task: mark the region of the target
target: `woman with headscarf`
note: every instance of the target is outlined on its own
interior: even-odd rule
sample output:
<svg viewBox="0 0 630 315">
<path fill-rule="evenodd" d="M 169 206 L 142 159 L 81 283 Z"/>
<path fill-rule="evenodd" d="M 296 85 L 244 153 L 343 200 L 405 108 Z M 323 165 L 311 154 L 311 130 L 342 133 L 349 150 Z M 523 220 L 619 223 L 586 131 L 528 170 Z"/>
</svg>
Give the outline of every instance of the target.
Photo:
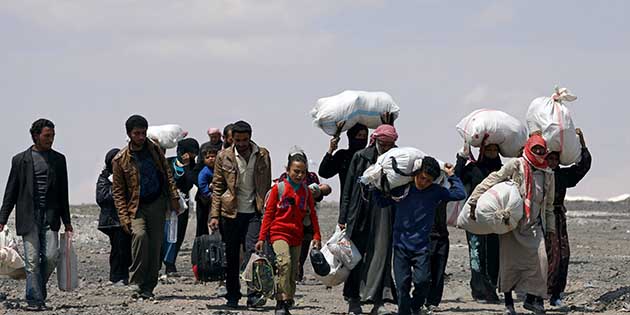
<svg viewBox="0 0 630 315">
<path fill-rule="evenodd" d="M 381 207 L 375 194 L 357 180 L 370 165 L 376 163 L 378 157 L 394 147 L 398 136 L 395 128 L 390 125 L 381 125 L 373 133 L 368 147 L 355 153 L 349 166 L 341 202 L 338 221 L 339 227 L 346 230 L 346 234 L 357 247 L 363 256 L 362 262 L 353 269 L 344 286 L 344 297 L 349 303 L 348 314 L 362 314 L 361 304 L 373 304 L 373 308 L 370 314 L 379 315 L 391 313 L 383 307 L 386 302 L 396 303 L 395 287 L 392 275 L 392 239 L 393 211 L 392 206 Z"/>
<path fill-rule="evenodd" d="M 338 174 L 340 183 L 340 191 L 343 191 L 348 170 L 352 158 L 356 152 L 365 148 L 368 141 L 368 131 L 367 127 L 361 124 L 356 124 L 347 131 L 348 144 L 349 143 L 348 149 L 337 150 L 339 141 L 339 137 L 334 137 L 331 139 L 329 149 L 320 164 L 318 174 L 323 178 L 329 179 Z"/>
<path fill-rule="evenodd" d="M 513 231 L 499 236 L 500 250 L 500 261 L 498 287 L 505 295 L 505 314 L 517 314 L 514 307 L 511 291 L 522 292 L 528 294 L 523 307 L 537 314 L 545 314 L 543 298 L 547 296 L 547 274 L 548 264 L 545 246 L 545 234 L 552 237 L 555 233 L 555 218 L 553 209 L 555 186 L 554 174 L 550 169 L 546 160 L 547 148 L 545 140 L 539 134 L 534 134 L 528 139 L 521 158 L 511 160 L 498 171 L 491 174 L 475 188 L 468 202 L 471 207 L 471 218 L 475 219 L 475 207 L 480 196 L 493 186 L 503 181 L 512 180 L 518 187 L 524 202 L 524 214 L 517 226 Z"/>
<path fill-rule="evenodd" d="M 112 192 L 112 181 L 109 179 L 113 172 L 112 167 L 112 161 L 120 150 L 115 147 L 107 153 L 105 159 L 105 166 L 98 178 L 96 189 L 96 201 L 101 209 L 99 218 L 98 229 L 109 237 L 111 247 L 109 259 L 110 269 L 110 274 L 109 278 L 112 284 L 119 286 L 128 284 L 129 276 L 129 268 L 131 264 L 131 236 L 122 230 L 118 215 L 118 211 L 115 207 Z"/>
<path fill-rule="evenodd" d="M 184 199 L 188 203 L 190 191 L 197 181 L 198 173 L 195 171 L 196 167 L 195 159 L 199 151 L 199 144 L 194 138 L 187 138 L 177 142 L 177 156 L 168 158 L 167 163 L 173 176 L 177 189 Z M 164 246 L 162 246 L 162 258 L 165 264 L 167 275 L 175 275 L 177 272 L 176 263 L 176 259 L 186 234 L 190 211 L 187 207 L 178 215 L 177 226 L 177 240 L 175 244 L 168 244 L 165 237 Z"/>
<path fill-rule="evenodd" d="M 469 255 L 471 274 L 470 286 L 473 299 L 477 301 L 486 301 L 490 303 L 499 303 L 499 298 L 496 293 L 496 289 L 499 267 L 499 244 L 498 235 L 494 234 L 484 235 L 477 235 L 466 231 L 466 233 L 469 249 Z M 470 156 L 470 150 L 469 146 L 465 144 L 464 148 L 461 152 L 457 154 L 457 161 L 455 169 L 455 173 L 463 182 L 468 195 L 490 174 L 501 169 L 502 165 L 501 159 L 499 155 L 499 147 L 495 144 L 485 144 L 480 149 L 478 158 L 475 162 Z"/>
</svg>

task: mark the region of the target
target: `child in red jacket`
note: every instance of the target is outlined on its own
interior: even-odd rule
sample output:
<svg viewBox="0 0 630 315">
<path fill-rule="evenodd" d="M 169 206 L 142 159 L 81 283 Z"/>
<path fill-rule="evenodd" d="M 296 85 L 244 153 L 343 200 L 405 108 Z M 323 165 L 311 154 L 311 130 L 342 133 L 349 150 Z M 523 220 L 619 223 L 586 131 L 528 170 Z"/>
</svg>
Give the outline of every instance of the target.
<svg viewBox="0 0 630 315">
<path fill-rule="evenodd" d="M 265 241 L 269 239 L 276 255 L 277 274 L 276 315 L 291 315 L 288 310 L 296 290 L 296 279 L 298 270 L 301 247 L 304 236 L 304 222 L 310 220 L 314 231 L 314 235 L 311 247 L 321 249 L 321 237 L 313 197 L 304 180 L 307 173 L 307 160 L 302 151 L 290 154 L 287 169 L 288 177 L 272 187 L 268 198 L 258 241 L 256 245 L 256 251 L 262 251 Z"/>
</svg>

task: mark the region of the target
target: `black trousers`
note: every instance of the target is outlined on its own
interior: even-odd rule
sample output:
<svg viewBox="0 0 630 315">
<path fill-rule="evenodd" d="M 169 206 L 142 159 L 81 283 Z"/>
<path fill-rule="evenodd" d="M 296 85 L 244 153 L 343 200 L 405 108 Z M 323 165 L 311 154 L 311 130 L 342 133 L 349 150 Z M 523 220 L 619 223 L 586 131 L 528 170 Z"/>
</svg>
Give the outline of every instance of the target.
<svg viewBox="0 0 630 315">
<path fill-rule="evenodd" d="M 205 204 L 201 201 L 196 201 L 196 217 L 197 221 L 196 232 L 196 237 L 203 235 L 208 235 L 209 233 L 208 223 L 209 217 L 210 205 Z"/>
<path fill-rule="evenodd" d="M 110 281 L 115 283 L 121 281 L 129 282 L 129 268 L 131 265 L 131 235 L 127 234 L 120 228 L 108 228 L 101 231 L 109 237 L 111 248 L 109 257 L 110 271 L 110 275 L 109 277 Z"/>
<path fill-rule="evenodd" d="M 430 261 L 431 283 L 429 292 L 426 303 L 428 305 L 439 306 L 442 299 L 444 287 L 445 274 L 449 253 L 449 241 L 448 237 L 431 238 L 430 253 Z"/>
<path fill-rule="evenodd" d="M 304 238 L 302 242 L 299 263 L 297 281 L 302 281 L 304 276 L 304 265 L 309 254 L 311 247 L 311 243 L 313 239 L 313 235 L 314 233 L 312 225 L 304 228 Z"/>
<path fill-rule="evenodd" d="M 234 219 L 222 217 L 220 221 L 220 229 L 223 240 L 226 245 L 226 258 L 227 262 L 226 279 L 226 288 L 228 292 L 226 298 L 229 301 L 237 301 L 241 298 L 239 273 L 241 269 L 240 258 L 241 247 L 244 246 L 245 252 L 243 259 L 243 264 L 247 264 L 251 255 L 255 250 L 255 245 L 258 240 L 261 224 L 261 215 L 257 213 L 248 214 L 240 213 Z"/>
</svg>

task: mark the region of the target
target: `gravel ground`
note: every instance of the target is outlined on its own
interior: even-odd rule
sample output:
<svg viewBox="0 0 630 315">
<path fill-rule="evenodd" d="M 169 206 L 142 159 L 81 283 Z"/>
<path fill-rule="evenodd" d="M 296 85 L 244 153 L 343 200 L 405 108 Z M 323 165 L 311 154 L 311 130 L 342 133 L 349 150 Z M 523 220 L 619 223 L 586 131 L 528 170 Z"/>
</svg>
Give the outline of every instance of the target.
<svg viewBox="0 0 630 315">
<path fill-rule="evenodd" d="M 269 301 L 264 308 L 257 310 L 243 309 L 228 311 L 223 308 L 224 300 L 216 296 L 216 284 L 196 284 L 190 268 L 190 253 L 196 221 L 193 214 L 188 228 L 189 234 L 178 259 L 178 268 L 182 277 L 174 278 L 162 278 L 156 290 L 156 299 L 152 301 L 133 300 L 123 288 L 112 287 L 108 282 L 108 255 L 109 245 L 105 235 L 96 230 L 98 208 L 90 205 L 74 206 L 72 210 L 77 252 L 79 256 L 81 285 L 75 292 L 62 292 L 57 289 L 55 274 L 49 284 L 48 304 L 51 309 L 40 314 L 162 314 L 167 315 L 192 314 L 268 314 L 273 312 L 274 301 Z M 630 311 L 630 269 L 626 268 L 630 260 L 630 205 L 627 201 L 622 203 L 588 202 L 576 202 L 569 205 L 569 229 L 572 253 L 566 301 L 570 308 L 569 314 L 619 314 Z M 467 250 L 464 231 L 451 229 L 451 251 L 447 269 L 448 274 L 443 303 L 436 314 L 501 314 L 501 305 L 480 304 L 472 301 L 468 290 L 469 272 Z M 292 310 L 292 314 L 345 314 L 346 308 L 341 292 L 341 287 L 326 289 L 313 278 L 311 268 L 307 266 L 307 280 L 297 287 L 297 306 Z M 24 309 L 24 282 L 0 278 L 0 303 L 0 314 L 28 314 Z M 334 204 L 328 204 L 319 211 L 325 238 L 332 233 L 337 212 Z M 528 314 L 517 301 L 517 311 Z M 547 314 L 565 314 L 558 311 L 550 310 Z M 395 305 L 386 305 L 390 310 L 395 311 Z M 367 305 L 363 311 L 369 312 Z"/>
</svg>

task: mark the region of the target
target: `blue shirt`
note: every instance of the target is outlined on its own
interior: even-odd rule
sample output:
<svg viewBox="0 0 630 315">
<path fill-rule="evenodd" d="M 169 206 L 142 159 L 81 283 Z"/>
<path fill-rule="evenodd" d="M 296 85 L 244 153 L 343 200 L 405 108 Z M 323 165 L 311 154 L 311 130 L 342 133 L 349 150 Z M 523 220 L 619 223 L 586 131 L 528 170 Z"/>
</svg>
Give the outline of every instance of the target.
<svg viewBox="0 0 630 315">
<path fill-rule="evenodd" d="M 209 187 L 212 181 L 213 177 L 213 169 L 209 168 L 208 166 L 204 166 L 204 167 L 198 176 L 198 186 L 201 193 L 203 197 L 210 198 L 212 193 L 212 192 Z"/>
<path fill-rule="evenodd" d="M 453 176 L 448 179 L 451 184 L 450 190 L 437 184 L 433 184 L 427 188 L 419 191 L 413 183 L 409 185 L 409 191 L 406 197 L 400 201 L 394 204 L 395 208 L 395 216 L 393 230 L 393 246 L 414 252 L 418 252 L 428 248 L 430 241 L 430 234 L 434 219 L 437 206 L 444 201 L 451 201 L 462 200 L 466 198 L 464 187 L 460 179 L 455 176 Z"/>
</svg>

